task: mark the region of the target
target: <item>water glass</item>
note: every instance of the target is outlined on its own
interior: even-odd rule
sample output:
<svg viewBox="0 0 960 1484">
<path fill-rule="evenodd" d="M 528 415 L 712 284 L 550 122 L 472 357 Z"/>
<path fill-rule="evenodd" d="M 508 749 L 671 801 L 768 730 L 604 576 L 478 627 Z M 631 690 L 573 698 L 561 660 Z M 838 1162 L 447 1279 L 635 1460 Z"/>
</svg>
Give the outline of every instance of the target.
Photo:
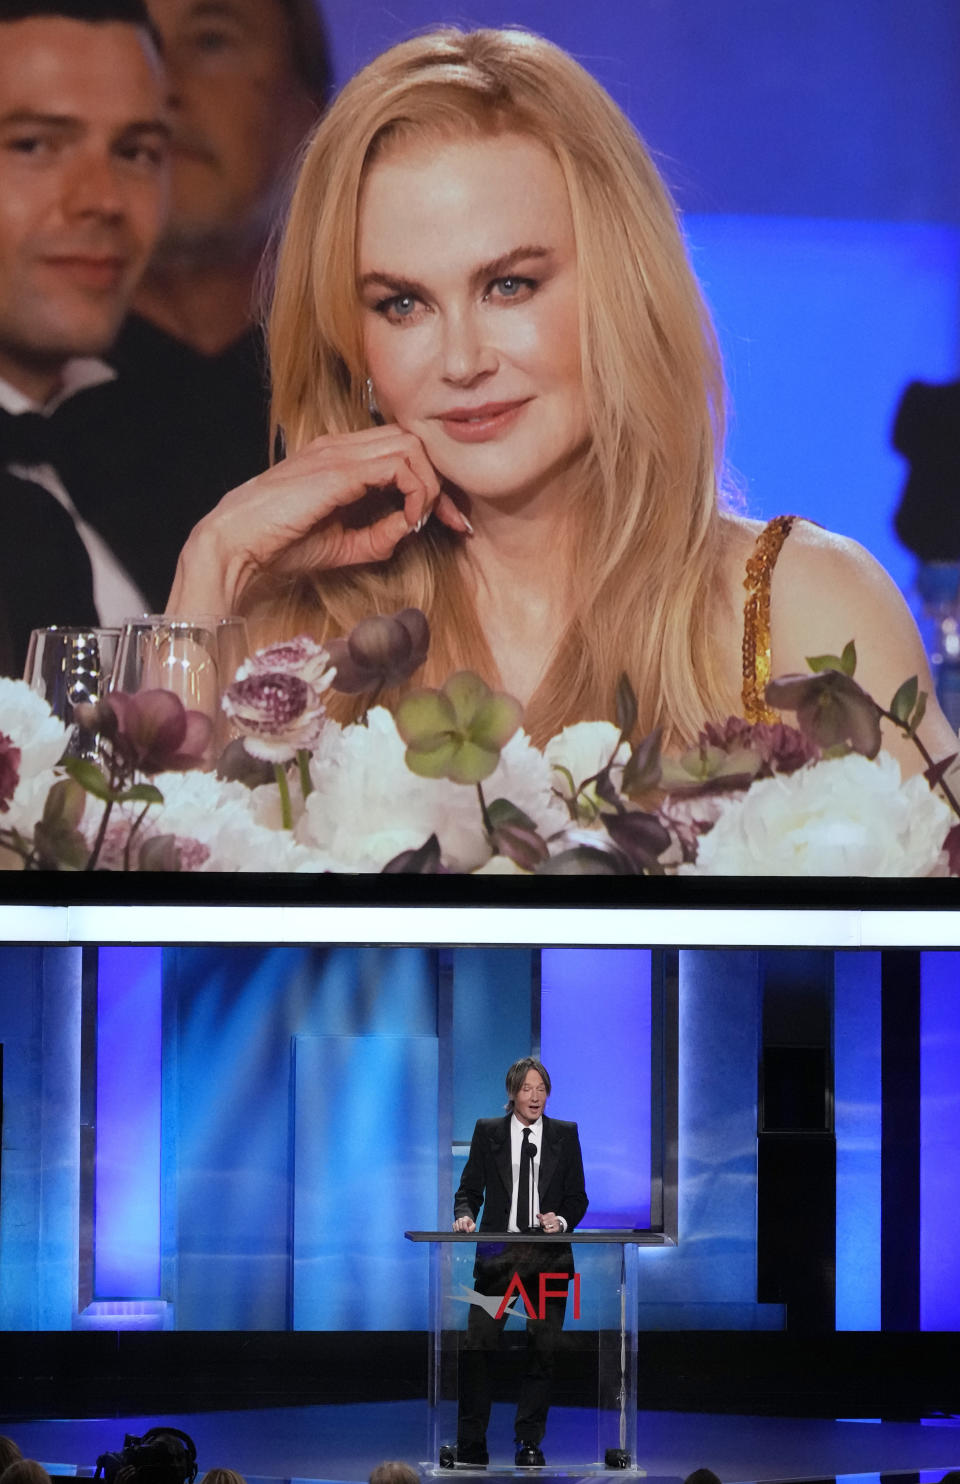
<svg viewBox="0 0 960 1484">
<path fill-rule="evenodd" d="M 218 754 L 228 739 L 227 723 L 220 706 L 224 690 L 232 683 L 237 668 L 247 656 L 248 644 L 245 620 L 240 617 L 149 615 L 126 621 L 123 627 L 110 688 L 130 693 L 161 688 L 175 693 L 186 709 L 200 711 L 214 723 L 210 761 Z"/>
</svg>

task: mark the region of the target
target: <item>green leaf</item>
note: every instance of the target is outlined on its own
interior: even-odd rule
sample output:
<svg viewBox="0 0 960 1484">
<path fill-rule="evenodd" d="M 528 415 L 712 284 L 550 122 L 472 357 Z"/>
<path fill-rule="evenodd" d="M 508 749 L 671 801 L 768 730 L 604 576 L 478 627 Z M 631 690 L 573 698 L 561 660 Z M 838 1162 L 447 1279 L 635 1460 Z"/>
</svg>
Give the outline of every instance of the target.
<svg viewBox="0 0 960 1484">
<path fill-rule="evenodd" d="M 492 827 L 497 828 L 507 825 L 512 825 L 525 830 L 536 831 L 537 827 L 534 821 L 510 801 L 499 797 L 488 806 L 487 812 Z"/>
<path fill-rule="evenodd" d="M 72 778 L 57 781 L 50 789 L 45 801 L 42 819 L 44 825 L 49 831 L 74 830 L 79 823 L 84 811 L 86 795 L 82 787 Z"/>
<path fill-rule="evenodd" d="M 34 832 L 34 848 L 43 867 L 67 870 L 82 870 L 87 862 L 89 854 L 87 843 L 78 831 L 59 822 L 49 825 L 42 820 L 36 826 Z"/>
<path fill-rule="evenodd" d="M 66 772 L 88 793 L 106 802 L 115 802 L 116 796 L 110 787 L 107 779 L 101 769 L 95 764 L 84 759 L 70 758 L 64 761 L 63 766 Z"/>
<path fill-rule="evenodd" d="M 842 673 L 843 661 L 839 656 L 828 654 L 817 656 L 807 657 L 806 662 L 811 671 L 817 673 L 829 670 L 836 670 Z"/>
<path fill-rule="evenodd" d="M 906 725 L 917 702 L 918 690 L 918 679 L 916 675 L 901 684 L 891 701 L 889 709 L 893 717 L 899 722 Z"/>
<path fill-rule="evenodd" d="M 146 783 L 141 783 L 132 786 L 122 792 L 118 796 L 117 802 L 138 802 L 148 804 L 164 804 L 164 798 L 159 789 L 154 785 Z"/>
<path fill-rule="evenodd" d="M 852 639 L 845 646 L 841 655 L 825 654 L 806 658 L 809 669 L 815 673 L 831 670 L 835 670 L 849 677 L 854 676 L 856 665 L 856 655 L 855 644 Z"/>
<path fill-rule="evenodd" d="M 638 744 L 631 754 L 624 768 L 622 779 L 622 791 L 631 799 L 641 795 L 658 785 L 661 779 L 661 752 L 662 728 L 658 727 Z"/>
<path fill-rule="evenodd" d="M 621 733 L 625 736 L 629 736 L 637 725 L 638 713 L 636 696 L 628 677 L 624 671 L 619 677 L 616 688 L 615 697 L 615 713 L 616 721 Z"/>
<path fill-rule="evenodd" d="M 908 736 L 913 738 L 925 714 L 927 701 L 927 693 L 921 691 L 917 699 L 916 705 L 909 721 L 908 730 Z"/>
</svg>

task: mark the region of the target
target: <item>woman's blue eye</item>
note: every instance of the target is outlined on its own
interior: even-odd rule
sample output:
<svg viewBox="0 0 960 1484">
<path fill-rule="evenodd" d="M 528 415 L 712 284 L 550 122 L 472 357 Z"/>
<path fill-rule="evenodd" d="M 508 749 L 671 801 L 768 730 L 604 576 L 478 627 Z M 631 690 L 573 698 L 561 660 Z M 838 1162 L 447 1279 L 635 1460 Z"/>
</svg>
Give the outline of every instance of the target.
<svg viewBox="0 0 960 1484">
<path fill-rule="evenodd" d="M 526 277 L 510 275 L 494 280 L 491 286 L 491 290 L 496 289 L 496 297 L 507 299 L 522 297 L 532 292 L 536 286 L 535 280 Z"/>
<path fill-rule="evenodd" d="M 414 294 L 409 293 L 390 296 L 378 302 L 375 307 L 377 312 L 389 318 L 401 319 L 410 317 L 417 308 L 419 301 Z"/>
</svg>

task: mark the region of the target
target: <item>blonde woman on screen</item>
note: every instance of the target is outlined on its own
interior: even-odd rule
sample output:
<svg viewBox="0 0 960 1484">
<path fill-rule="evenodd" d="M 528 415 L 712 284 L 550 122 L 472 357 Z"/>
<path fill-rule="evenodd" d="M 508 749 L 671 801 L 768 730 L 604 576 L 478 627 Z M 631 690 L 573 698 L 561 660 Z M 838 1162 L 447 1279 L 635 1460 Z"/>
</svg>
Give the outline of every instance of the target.
<svg viewBox="0 0 960 1484">
<path fill-rule="evenodd" d="M 706 720 L 764 709 L 757 675 L 806 670 L 805 657 L 858 641 L 858 678 L 883 704 L 911 673 L 931 688 L 920 640 L 897 589 L 856 544 L 801 521 L 768 529 L 725 510 L 720 488 L 724 392 L 715 338 L 667 191 L 629 121 L 588 73 L 557 47 L 524 31 L 443 29 L 391 48 L 348 83 L 317 129 L 305 154 L 279 253 L 269 323 L 275 425 L 283 434 L 286 459 L 229 495 L 196 527 L 181 557 L 170 609 L 247 613 L 259 643 L 305 631 L 319 638 L 343 633 L 365 615 L 418 605 L 431 620 L 431 654 L 416 683 L 439 684 L 456 668 L 472 668 L 525 702 L 525 728 L 540 743 L 572 721 L 610 716 L 618 674 L 627 672 L 640 699 L 640 732 L 662 723 L 670 746 L 691 740 Z M 749 635 L 744 669 L 743 580 L 749 558 L 771 598 L 771 631 Z M 923 733 L 936 756 L 951 750 L 952 732 L 932 706 Z M 915 771 L 915 754 L 894 735 L 884 740 Z"/>
</svg>

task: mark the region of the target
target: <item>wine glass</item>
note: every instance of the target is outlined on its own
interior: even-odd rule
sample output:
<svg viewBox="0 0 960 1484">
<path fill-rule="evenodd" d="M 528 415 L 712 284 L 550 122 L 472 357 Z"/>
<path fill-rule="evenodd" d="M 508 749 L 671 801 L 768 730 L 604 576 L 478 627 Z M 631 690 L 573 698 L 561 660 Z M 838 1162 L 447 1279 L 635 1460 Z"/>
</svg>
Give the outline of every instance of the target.
<svg viewBox="0 0 960 1484">
<path fill-rule="evenodd" d="M 221 710 L 221 697 L 249 652 L 245 620 L 239 617 L 156 615 L 148 615 L 128 620 L 123 627 L 110 688 L 128 693 L 162 688 L 176 694 L 186 709 L 200 711 L 214 723 L 208 761 L 212 761 L 228 740 L 227 721 Z"/>
<path fill-rule="evenodd" d="M 76 628 L 64 626 L 51 626 L 31 631 L 23 677 L 33 690 L 45 698 L 53 711 L 72 730 L 64 756 L 96 761 L 98 754 L 97 734 L 73 721 L 74 709 L 77 704 L 96 702 L 106 694 L 116 658 L 120 635 L 120 628 Z"/>
</svg>

